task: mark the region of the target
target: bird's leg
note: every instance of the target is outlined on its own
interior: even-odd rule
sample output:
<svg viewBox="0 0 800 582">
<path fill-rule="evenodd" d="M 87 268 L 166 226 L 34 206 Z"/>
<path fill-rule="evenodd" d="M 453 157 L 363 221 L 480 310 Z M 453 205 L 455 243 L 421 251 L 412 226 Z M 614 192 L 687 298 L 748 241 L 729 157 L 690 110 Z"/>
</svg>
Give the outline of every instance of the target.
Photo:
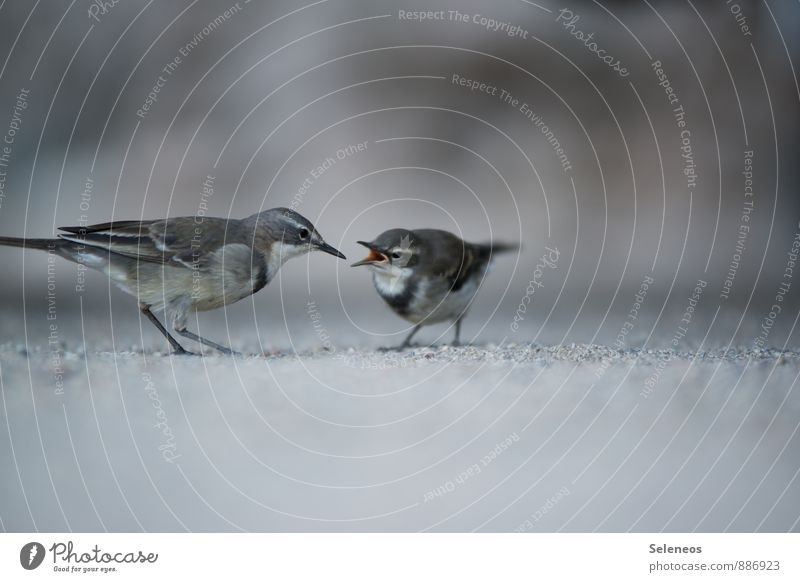
<svg viewBox="0 0 800 582">
<path fill-rule="evenodd" d="M 455 323 L 455 336 L 451 346 L 460 346 L 460 338 L 461 326 L 463 315 L 459 316 Z"/>
<path fill-rule="evenodd" d="M 149 305 L 140 302 L 140 310 L 157 328 L 166 338 L 170 344 L 173 350 L 173 353 L 177 355 L 186 355 L 190 353 L 181 346 L 168 332 L 162 324 L 150 310 Z"/>
<path fill-rule="evenodd" d="M 414 336 L 419 330 L 422 326 L 418 323 L 405 339 L 398 349 L 401 350 L 406 348 L 410 346 L 411 341 Z"/>
<path fill-rule="evenodd" d="M 212 348 L 217 350 L 224 354 L 232 356 L 242 355 L 231 349 L 204 338 L 190 331 L 184 327 L 176 327 L 175 331 L 182 336 L 197 342 L 204 346 Z"/>
<path fill-rule="evenodd" d="M 175 332 L 186 338 L 199 343 L 203 346 L 213 348 L 227 355 L 241 355 L 227 347 L 206 339 L 192 332 L 187 329 L 188 311 L 186 303 L 177 303 L 173 305 L 172 327 Z"/>
</svg>

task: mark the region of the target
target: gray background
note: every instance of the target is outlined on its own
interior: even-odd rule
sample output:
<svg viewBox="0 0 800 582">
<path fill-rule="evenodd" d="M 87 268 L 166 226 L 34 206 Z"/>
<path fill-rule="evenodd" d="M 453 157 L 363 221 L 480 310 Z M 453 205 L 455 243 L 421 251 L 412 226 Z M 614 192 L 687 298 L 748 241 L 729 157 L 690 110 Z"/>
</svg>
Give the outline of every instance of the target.
<svg viewBox="0 0 800 582">
<path fill-rule="evenodd" d="M 567 7 L 581 18 L 575 25 L 631 70 L 623 79 L 555 21 L 560 5 L 544 2 L 441 2 L 430 9 L 476 14 L 521 26 L 528 38 L 513 38 L 471 22 L 402 20 L 398 11 L 421 8 L 401 2 L 246 3 L 208 34 L 201 32 L 233 3 L 123 1 L 93 21 L 84 2 L 4 2 L 0 11 L 0 134 L 5 135 L 20 88 L 31 90 L 10 156 L 0 214 L 0 234 L 50 237 L 61 224 L 197 214 L 206 176 L 215 177 L 207 214 L 238 217 L 293 202 L 350 261 L 317 254 L 285 265 L 279 279 L 254 297 L 191 322 L 200 333 L 253 355 L 253 359 L 170 360 L 155 328 L 139 320 L 135 301 L 92 272 L 79 292 L 76 266 L 36 253 L 3 248 L 0 446 L 0 525 L 7 530 L 455 530 L 519 528 L 565 486 L 570 492 L 527 530 L 798 530 L 797 357 L 756 348 L 797 349 L 798 284 L 795 280 L 763 346 L 754 345 L 776 294 L 798 226 L 798 9 L 795 4 L 738 2 L 752 34 L 744 36 L 727 4 L 719 2 L 576 2 Z M 373 290 L 367 272 L 347 267 L 364 252 L 355 242 L 396 226 L 446 228 L 472 240 L 521 241 L 522 252 L 500 258 L 472 307 L 463 331 L 476 348 L 420 350 L 389 360 L 374 348 L 399 343 L 408 325 L 388 311 Z M 504 88 L 540 114 L 572 162 L 566 173 L 543 134 L 513 105 L 451 83 L 454 74 Z M 685 110 L 699 182 L 691 194 L 686 189 L 679 130 L 650 63 L 660 59 Z M 744 150 L 753 150 L 754 202 L 750 228 L 729 299 L 719 297 L 734 253 L 744 204 Z M 561 252 L 557 268 L 546 270 L 518 331 L 510 325 L 546 245 Z M 591 347 L 614 342 L 644 277 L 655 279 L 622 354 Z M 476 463 L 512 433 L 520 438 L 479 473 L 431 502 L 423 498 Z M 181 458 L 166 463 L 158 447 L 164 443 L 144 374 L 150 374 Z M 199 33 L 202 39 L 169 76 L 146 117 L 136 116 L 165 66 Z M 365 151 L 339 159 L 296 198 L 310 171 L 348 145 L 365 142 Z M 698 279 L 708 282 L 684 338 L 672 341 Z M 438 325 L 419 334 L 424 343 L 449 341 L 452 330 Z M 646 380 L 660 370 L 654 395 L 640 395 Z M 55 320 L 48 320 L 48 275 L 55 298 Z M 633 359 L 640 349 L 673 351 Z M 54 392 L 63 367 L 64 394 Z"/>
</svg>

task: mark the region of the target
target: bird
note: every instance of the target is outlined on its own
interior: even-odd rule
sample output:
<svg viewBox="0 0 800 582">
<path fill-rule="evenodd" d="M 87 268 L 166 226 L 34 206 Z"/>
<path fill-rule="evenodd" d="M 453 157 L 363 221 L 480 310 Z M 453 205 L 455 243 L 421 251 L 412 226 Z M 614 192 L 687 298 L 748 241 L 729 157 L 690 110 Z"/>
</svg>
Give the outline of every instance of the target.
<svg viewBox="0 0 800 582">
<path fill-rule="evenodd" d="M 140 310 L 166 338 L 175 354 L 191 354 L 166 329 L 152 311 L 163 311 L 165 321 L 169 318 L 173 332 L 183 337 L 228 355 L 237 355 L 230 349 L 187 330 L 188 316 L 193 312 L 213 310 L 233 303 L 256 293 L 268 284 L 287 260 L 318 250 L 346 260 L 346 256 L 326 242 L 309 220 L 294 210 L 286 208 L 271 208 L 241 219 L 194 216 L 175 217 L 158 220 L 126 220 L 76 227 L 61 227 L 57 238 L 32 239 L 28 238 L 0 237 L 0 245 L 43 250 L 104 273 L 122 290 L 138 298 Z"/>
<path fill-rule="evenodd" d="M 454 346 L 460 344 L 461 323 L 496 254 L 516 250 L 520 247 L 515 244 L 493 243 L 470 243 L 447 231 L 435 229 L 422 229 L 412 230 L 396 228 L 384 232 L 371 242 L 356 241 L 370 251 L 365 259 L 353 263 L 351 267 L 368 266 L 372 273 L 374 287 L 380 296 L 395 313 L 413 324 L 413 328 L 398 349 L 409 348 L 412 339 L 422 326 L 445 322 L 455 322 Z"/>
</svg>

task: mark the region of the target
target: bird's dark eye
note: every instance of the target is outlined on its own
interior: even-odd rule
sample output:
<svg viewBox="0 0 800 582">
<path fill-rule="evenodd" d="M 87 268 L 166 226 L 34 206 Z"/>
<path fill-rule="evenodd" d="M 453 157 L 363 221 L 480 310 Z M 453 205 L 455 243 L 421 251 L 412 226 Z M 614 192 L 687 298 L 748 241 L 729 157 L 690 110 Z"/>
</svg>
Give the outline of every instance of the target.
<svg viewBox="0 0 800 582">
<path fill-rule="evenodd" d="M 392 258 L 395 259 L 399 259 L 401 258 L 401 254 L 398 252 L 393 252 L 392 254 Z"/>
<path fill-rule="evenodd" d="M 301 228 L 299 232 L 299 236 L 301 240 L 305 240 L 309 237 L 309 233 L 308 229 L 304 228 Z"/>
</svg>

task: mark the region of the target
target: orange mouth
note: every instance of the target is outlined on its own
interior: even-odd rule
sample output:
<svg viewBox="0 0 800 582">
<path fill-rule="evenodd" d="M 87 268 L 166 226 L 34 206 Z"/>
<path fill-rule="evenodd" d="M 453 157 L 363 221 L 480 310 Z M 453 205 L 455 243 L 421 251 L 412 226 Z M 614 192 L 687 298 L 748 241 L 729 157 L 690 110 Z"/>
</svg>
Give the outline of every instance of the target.
<svg viewBox="0 0 800 582">
<path fill-rule="evenodd" d="M 388 261 L 388 258 L 383 254 L 370 247 L 368 256 L 364 259 L 356 262 L 351 265 L 351 267 L 366 265 L 370 265 L 379 264 Z M 360 241 L 359 240 L 359 244 L 366 246 L 368 246 Z"/>
</svg>

